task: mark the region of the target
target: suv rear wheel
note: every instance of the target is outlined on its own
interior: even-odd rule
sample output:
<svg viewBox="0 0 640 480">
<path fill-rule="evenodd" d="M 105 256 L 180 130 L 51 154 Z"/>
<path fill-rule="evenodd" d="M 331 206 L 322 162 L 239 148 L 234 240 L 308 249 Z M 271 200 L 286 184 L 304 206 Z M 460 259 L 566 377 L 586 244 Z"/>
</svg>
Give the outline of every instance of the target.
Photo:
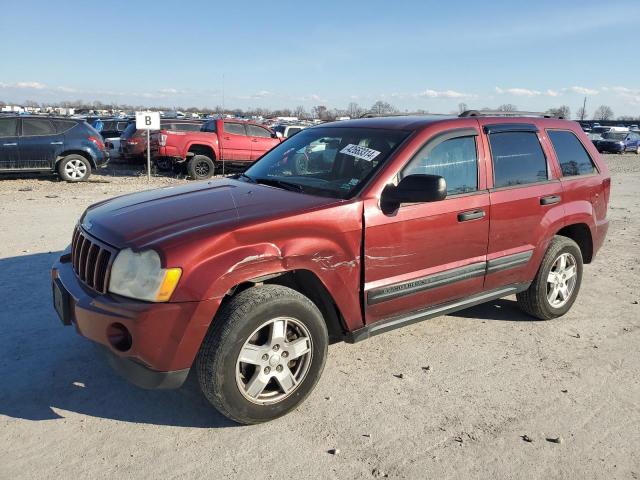
<svg viewBox="0 0 640 480">
<path fill-rule="evenodd" d="M 319 379 L 324 367 L 328 348 L 328 335 L 326 325 L 320 312 L 313 302 L 295 290 L 279 285 L 264 285 L 243 290 L 222 307 L 203 343 L 196 362 L 196 367 L 201 390 L 213 406 L 230 419 L 243 424 L 253 424 L 268 421 L 286 414 L 300 404 L 311 392 Z"/>
<path fill-rule="evenodd" d="M 194 155 L 189 161 L 187 165 L 188 174 L 192 178 L 196 180 L 201 180 L 210 178 L 214 175 L 215 169 L 214 163 L 212 159 L 204 155 Z"/>
<path fill-rule="evenodd" d="M 578 294 L 581 282 L 583 267 L 583 261 L 580 248 L 572 239 L 557 235 L 552 241 L 544 257 L 537 274 L 532 283 L 526 291 L 517 294 L 518 305 L 527 313 L 542 320 L 546 320 L 558 317 L 565 314 L 572 306 Z"/>
<path fill-rule="evenodd" d="M 77 182 L 86 181 L 89 177 L 91 173 L 91 166 L 87 159 L 80 155 L 72 154 L 63 158 L 58 164 L 57 170 L 60 177 L 67 182 Z"/>
</svg>

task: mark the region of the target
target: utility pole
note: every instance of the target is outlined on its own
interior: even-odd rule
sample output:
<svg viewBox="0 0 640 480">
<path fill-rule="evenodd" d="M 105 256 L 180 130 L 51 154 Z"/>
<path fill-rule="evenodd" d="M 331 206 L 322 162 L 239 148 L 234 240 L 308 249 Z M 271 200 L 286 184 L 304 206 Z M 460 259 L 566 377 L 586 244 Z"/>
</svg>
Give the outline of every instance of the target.
<svg viewBox="0 0 640 480">
<path fill-rule="evenodd" d="M 583 108 L 581 114 L 581 120 L 584 120 L 584 118 L 586 114 L 586 102 L 587 98 L 585 95 L 583 103 Z"/>
</svg>

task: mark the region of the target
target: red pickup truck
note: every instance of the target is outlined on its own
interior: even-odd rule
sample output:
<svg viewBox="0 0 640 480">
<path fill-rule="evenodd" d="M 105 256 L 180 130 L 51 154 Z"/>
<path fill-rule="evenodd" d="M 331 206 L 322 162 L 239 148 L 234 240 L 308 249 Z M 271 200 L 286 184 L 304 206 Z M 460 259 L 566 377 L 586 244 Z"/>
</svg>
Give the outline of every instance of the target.
<svg viewBox="0 0 640 480">
<path fill-rule="evenodd" d="M 239 166 L 250 164 L 272 148 L 281 142 L 281 138 L 275 132 L 254 123 L 236 120 L 227 120 L 217 119 L 205 122 L 199 131 L 177 131 L 169 129 L 164 129 L 153 135 L 151 142 L 151 151 L 155 162 L 166 168 L 170 168 L 176 165 L 186 166 L 187 171 L 192 179 L 207 179 L 214 175 L 217 165 L 223 163 Z"/>
</svg>

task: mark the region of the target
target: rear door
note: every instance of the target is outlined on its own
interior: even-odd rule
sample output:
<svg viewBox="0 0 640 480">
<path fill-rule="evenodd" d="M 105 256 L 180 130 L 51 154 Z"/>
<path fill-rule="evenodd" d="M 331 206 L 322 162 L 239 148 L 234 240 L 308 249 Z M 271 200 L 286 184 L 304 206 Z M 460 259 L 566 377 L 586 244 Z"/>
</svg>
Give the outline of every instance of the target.
<svg viewBox="0 0 640 480">
<path fill-rule="evenodd" d="M 265 128 L 256 125 L 248 124 L 246 126 L 248 134 L 251 140 L 252 149 L 251 154 L 251 159 L 255 160 L 262 156 L 266 152 L 272 148 L 275 144 L 279 143 L 279 141 L 271 137 L 271 132 Z"/>
<path fill-rule="evenodd" d="M 487 166 L 489 172 L 491 208 L 491 223 L 485 289 L 489 290 L 506 285 L 526 283 L 532 279 L 550 238 L 549 226 L 563 218 L 562 187 L 541 144 L 538 128 L 533 124 L 514 124 L 504 123 L 490 124 L 491 120 L 480 120 L 486 135 L 487 145 L 491 160 Z"/>
<path fill-rule="evenodd" d="M 53 168 L 58 153 L 62 152 L 64 147 L 64 135 L 57 133 L 54 123 L 51 120 L 43 118 L 23 118 L 21 122 L 21 134 L 19 139 L 20 161 L 22 168 L 33 169 L 44 169 Z"/>
<path fill-rule="evenodd" d="M 370 323 L 478 293 L 483 289 L 489 231 L 490 213 L 489 194 L 486 188 L 483 151 L 478 141 L 478 122 L 469 119 L 462 128 L 437 132 L 428 139 L 399 174 L 397 180 L 409 174 L 431 174 L 443 176 L 447 183 L 447 199 L 430 203 L 404 204 L 393 214 L 382 213 L 377 202 L 365 206 L 365 260 L 366 322 Z"/>
<path fill-rule="evenodd" d="M 219 133 L 222 149 L 222 159 L 226 161 L 251 161 L 252 141 L 247 135 L 245 124 L 238 122 L 231 122 L 225 121 L 223 124 L 223 132 Z"/>
<path fill-rule="evenodd" d="M 19 159 L 20 161 L 18 142 L 18 118 L 0 118 L 0 170 L 7 169 L 12 169 L 19 168 Z"/>
</svg>

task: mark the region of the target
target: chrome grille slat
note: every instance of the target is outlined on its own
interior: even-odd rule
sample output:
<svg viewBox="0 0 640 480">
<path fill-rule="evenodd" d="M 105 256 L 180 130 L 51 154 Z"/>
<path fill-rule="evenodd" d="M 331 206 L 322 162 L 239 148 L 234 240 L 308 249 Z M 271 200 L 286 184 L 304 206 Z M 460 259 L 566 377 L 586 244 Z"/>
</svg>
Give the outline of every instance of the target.
<svg viewBox="0 0 640 480">
<path fill-rule="evenodd" d="M 115 257 L 115 250 L 94 239 L 84 232 L 80 227 L 76 227 L 72 239 L 71 256 L 72 264 L 74 271 L 80 280 L 88 287 L 101 293 L 106 293 L 108 286 L 108 279 L 112 261 Z"/>
</svg>

